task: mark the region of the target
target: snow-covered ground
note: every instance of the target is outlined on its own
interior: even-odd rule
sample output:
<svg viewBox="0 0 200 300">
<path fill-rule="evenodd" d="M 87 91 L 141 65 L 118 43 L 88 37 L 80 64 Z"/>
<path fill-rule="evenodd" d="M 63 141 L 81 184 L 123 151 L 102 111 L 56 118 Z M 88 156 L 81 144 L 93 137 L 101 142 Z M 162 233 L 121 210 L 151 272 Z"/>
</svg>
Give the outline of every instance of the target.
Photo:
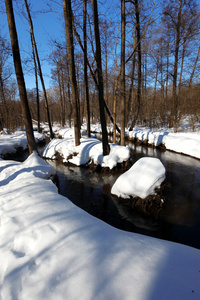
<svg viewBox="0 0 200 300">
<path fill-rule="evenodd" d="M 102 299 L 161 300 L 179 300 L 200 299 L 200 250 L 186 246 L 116 229 L 93 217 L 74 205 L 66 198 L 58 194 L 56 186 L 47 178 L 54 174 L 54 169 L 34 153 L 23 163 L 0 160 L 0 248 L 0 300 L 28 299 L 41 300 L 47 299 L 52 300 L 78 299 L 85 300 Z"/>
<path fill-rule="evenodd" d="M 123 147 L 116 144 L 110 144 L 110 151 L 109 155 L 105 156 L 102 155 L 102 143 L 98 139 L 94 138 L 87 138 L 85 137 L 81 138 L 80 145 L 75 147 L 74 137 L 68 137 L 61 139 L 53 139 L 45 148 L 43 152 L 43 157 L 53 159 L 55 159 L 56 154 L 59 153 L 63 158 L 63 162 L 69 162 L 74 164 L 78 166 L 86 164 L 93 160 L 95 165 L 100 165 L 103 167 L 108 167 L 111 169 L 115 167 L 117 163 L 121 163 L 128 160 L 130 156 L 130 152 L 129 147 Z M 70 154 L 74 157 L 69 158 Z"/>
<path fill-rule="evenodd" d="M 200 159 L 200 134 L 196 133 L 186 132 L 179 132 L 175 133 L 168 130 L 152 131 L 148 128 L 134 128 L 134 130 L 133 131 L 127 132 L 127 137 L 130 139 L 137 139 L 142 142 L 147 141 L 149 145 L 150 144 L 156 146 L 158 146 L 162 144 L 166 147 L 166 149 L 191 156 Z"/>
<path fill-rule="evenodd" d="M 23 149 L 25 149 L 28 147 L 26 133 L 23 131 L 16 131 L 12 134 L 0 134 L 0 156 L 9 153 L 15 153 L 19 147 Z M 34 131 L 34 135 L 36 142 L 43 141 L 45 138 L 44 134 Z"/>
</svg>

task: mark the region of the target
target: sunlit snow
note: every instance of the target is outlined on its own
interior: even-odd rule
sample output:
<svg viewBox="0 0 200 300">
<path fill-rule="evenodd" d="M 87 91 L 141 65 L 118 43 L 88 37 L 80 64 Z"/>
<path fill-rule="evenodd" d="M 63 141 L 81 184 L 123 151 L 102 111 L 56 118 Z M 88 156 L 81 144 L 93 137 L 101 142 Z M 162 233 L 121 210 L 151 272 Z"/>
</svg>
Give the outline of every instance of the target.
<svg viewBox="0 0 200 300">
<path fill-rule="evenodd" d="M 154 194 L 156 188 L 159 187 L 165 178 L 165 169 L 163 165 L 158 158 L 153 158 L 149 157 L 145 157 L 140 159 L 126 172 L 119 177 L 114 184 L 112 188 L 111 193 L 123 198 L 130 198 L 130 196 L 135 197 L 145 198 L 150 195 Z"/>
<path fill-rule="evenodd" d="M 23 163 L 10 162 L 6 163 L 0 159 L 0 178 L 0 272 L 0 300 L 20 299 L 39 300 L 64 300 L 68 299 L 95 300 L 105 299 L 126 300 L 132 299 L 143 300 L 177 300 L 200 299 L 200 251 L 194 248 L 137 234 L 116 229 L 90 215 L 74 205 L 66 198 L 58 194 L 56 186 L 48 178 L 56 171 L 34 153 Z"/>
</svg>

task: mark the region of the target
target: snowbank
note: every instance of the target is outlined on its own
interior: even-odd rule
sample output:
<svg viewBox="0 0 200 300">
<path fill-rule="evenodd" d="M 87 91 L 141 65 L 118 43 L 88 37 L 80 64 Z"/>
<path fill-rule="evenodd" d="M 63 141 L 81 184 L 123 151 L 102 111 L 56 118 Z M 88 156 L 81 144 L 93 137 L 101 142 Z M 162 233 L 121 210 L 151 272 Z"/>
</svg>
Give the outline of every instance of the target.
<svg viewBox="0 0 200 300">
<path fill-rule="evenodd" d="M 1 205 L 0 210 L 0 300 L 20 299 L 39 300 L 71 299 L 92 300 L 109 299 L 122 300 L 135 299 L 139 300 L 160 299 L 184 300 L 200 298 L 200 270 L 199 266 L 200 258 L 200 251 L 196 249 L 182 245 L 116 229 L 93 217 L 74 205 L 66 198 L 58 194 L 56 186 L 49 180 L 45 179 L 53 173 L 53 169 L 33 153 L 24 163 L 10 162 L 6 164 L 0 159 L 0 166 L 4 172 L 0 174 L 1 187 L 0 192 Z"/>
<path fill-rule="evenodd" d="M 8 153 L 14 153 L 18 150 L 16 149 L 19 148 L 26 149 L 28 147 L 26 133 L 22 131 L 17 131 L 12 134 L 4 134 L 0 135 L 0 155 L 4 155 Z M 45 138 L 44 134 L 34 131 L 34 135 L 36 142 L 43 141 Z"/>
<path fill-rule="evenodd" d="M 102 143 L 98 140 L 94 138 L 89 138 L 83 137 L 80 141 L 80 145 L 75 147 L 75 142 L 73 137 L 70 137 L 62 139 L 53 139 L 45 148 L 43 152 L 43 157 L 53 159 L 55 159 L 57 152 L 63 157 L 63 162 L 69 162 L 74 164 L 78 166 L 86 164 L 93 160 L 95 165 L 100 165 L 103 167 L 108 167 L 111 169 L 115 167 L 117 163 L 121 163 L 128 160 L 130 156 L 130 151 L 129 147 L 123 147 L 116 144 L 110 144 L 110 151 L 109 155 L 105 156 L 102 155 Z M 68 135 L 68 131 L 63 134 Z M 70 154 L 74 157 L 69 158 Z"/>
<path fill-rule="evenodd" d="M 156 146 L 158 146 L 162 144 L 169 150 L 188 155 L 200 159 L 200 150 L 199 152 L 200 144 L 200 135 L 197 133 L 175 133 L 171 132 L 168 130 L 152 131 L 148 128 L 134 128 L 133 131 L 128 132 L 128 138 L 131 139 L 137 139 L 142 142 L 149 142 L 147 143 Z"/>
<path fill-rule="evenodd" d="M 119 177 L 114 184 L 112 188 L 111 193 L 123 198 L 130 198 L 130 196 L 135 197 L 139 197 L 143 199 L 155 193 L 155 189 L 161 185 L 165 178 L 165 169 L 163 165 L 158 158 L 153 158 L 149 157 L 145 157 L 140 159 L 126 172 Z"/>
</svg>

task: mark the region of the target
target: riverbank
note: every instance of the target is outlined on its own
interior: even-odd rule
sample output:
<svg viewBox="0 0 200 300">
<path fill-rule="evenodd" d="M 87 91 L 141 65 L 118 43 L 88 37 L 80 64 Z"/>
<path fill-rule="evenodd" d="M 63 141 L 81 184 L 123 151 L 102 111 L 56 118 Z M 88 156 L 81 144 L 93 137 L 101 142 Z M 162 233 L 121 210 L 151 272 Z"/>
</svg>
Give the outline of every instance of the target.
<svg viewBox="0 0 200 300">
<path fill-rule="evenodd" d="M 0 277 L 0 299 L 7 300 L 15 298 L 22 299 L 46 299 L 50 300 L 59 299 L 105 299 L 130 299 L 147 300 L 168 299 L 177 300 L 200 299 L 200 289 L 199 285 L 200 277 L 199 263 L 200 259 L 200 250 L 182 245 L 116 229 L 93 217 L 77 207 L 71 201 L 57 193 L 57 188 L 48 178 L 55 173 L 53 169 L 34 153 L 23 163 L 0 160 L 1 171 L 0 176 L 0 196 L 1 200 L 0 213 L 1 224 L 0 229 L 0 258 L 1 262 Z"/>
</svg>

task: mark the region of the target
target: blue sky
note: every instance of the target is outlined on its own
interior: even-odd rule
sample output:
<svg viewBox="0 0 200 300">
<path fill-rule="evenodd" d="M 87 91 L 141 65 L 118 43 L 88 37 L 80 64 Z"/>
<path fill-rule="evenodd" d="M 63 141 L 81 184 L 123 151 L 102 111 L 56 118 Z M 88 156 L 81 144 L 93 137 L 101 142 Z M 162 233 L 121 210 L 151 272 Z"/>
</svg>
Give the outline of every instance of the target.
<svg viewBox="0 0 200 300">
<path fill-rule="evenodd" d="M 52 85 L 51 78 L 51 73 L 50 71 L 52 67 L 48 62 L 48 58 L 53 49 L 51 45 L 51 40 L 59 39 L 63 38 L 64 31 L 63 26 L 63 22 L 58 20 L 59 14 L 51 12 L 46 13 L 42 13 L 36 12 L 42 9 L 48 9 L 43 0 L 35 0 L 33 1 L 29 1 L 32 5 L 32 12 L 33 10 L 32 18 L 34 27 L 34 31 L 37 44 L 43 72 L 46 88 L 50 87 Z M 14 4 L 14 11 L 17 30 L 20 47 L 20 51 L 22 60 L 23 61 L 30 57 L 31 50 L 31 46 L 29 29 L 29 25 L 27 20 L 23 16 L 19 14 L 16 4 Z M 26 84 L 26 88 L 30 89 L 35 87 L 35 79 L 34 74 L 27 68 L 23 66 Z M 6 13 L 2 13 L 0 19 L 0 26 L 2 34 L 10 42 L 10 38 L 8 29 Z M 9 63 L 13 64 L 12 58 Z M 21 3 L 25 3 L 22 0 Z M 20 10 L 22 6 L 21 7 L 19 3 Z"/>
</svg>

